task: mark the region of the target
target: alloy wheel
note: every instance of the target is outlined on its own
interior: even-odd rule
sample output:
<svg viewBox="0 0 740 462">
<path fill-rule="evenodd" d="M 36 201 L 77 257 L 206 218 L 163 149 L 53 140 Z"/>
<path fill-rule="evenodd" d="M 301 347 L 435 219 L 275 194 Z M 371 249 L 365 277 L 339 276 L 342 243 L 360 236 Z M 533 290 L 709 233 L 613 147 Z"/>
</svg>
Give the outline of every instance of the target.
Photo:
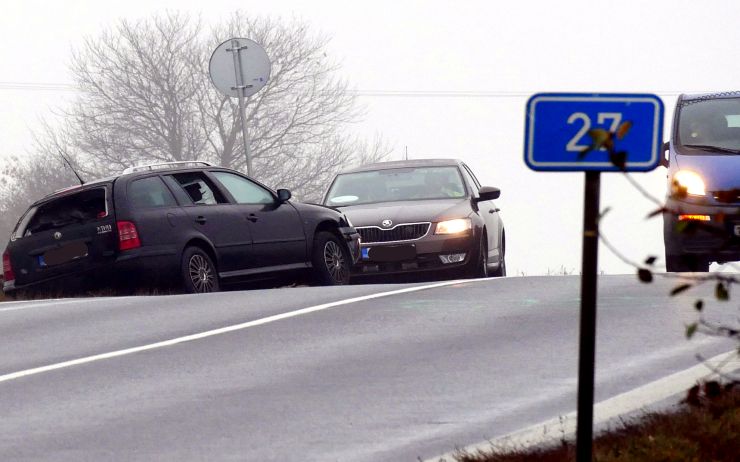
<svg viewBox="0 0 740 462">
<path fill-rule="evenodd" d="M 201 293 L 212 292 L 215 287 L 215 277 L 213 269 L 207 259 L 199 254 L 195 254 L 190 257 L 188 269 L 191 281 L 196 292 Z"/>
<path fill-rule="evenodd" d="M 330 240 L 325 243 L 323 255 L 324 255 L 324 261 L 327 269 L 330 275 L 335 282 L 341 282 L 346 279 L 347 271 L 346 263 L 343 252 L 337 243 L 331 240 Z"/>
</svg>

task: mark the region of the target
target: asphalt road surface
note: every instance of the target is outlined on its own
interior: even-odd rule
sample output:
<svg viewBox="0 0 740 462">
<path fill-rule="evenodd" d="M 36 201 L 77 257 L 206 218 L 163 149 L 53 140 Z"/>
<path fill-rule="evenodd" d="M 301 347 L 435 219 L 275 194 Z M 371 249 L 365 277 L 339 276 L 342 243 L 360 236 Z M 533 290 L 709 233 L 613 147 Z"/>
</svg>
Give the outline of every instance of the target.
<svg viewBox="0 0 740 462">
<path fill-rule="evenodd" d="M 101 460 L 412 461 L 500 435 L 575 410 L 579 297 L 579 277 L 528 277 L 466 282 L 420 290 L 421 284 L 278 289 L 232 292 L 195 296 L 127 297 L 0 304 L 0 460 L 97 461 Z M 633 275 L 600 277 L 596 400 L 602 400 L 696 364 L 695 352 L 710 356 L 730 350 L 734 344 L 706 337 L 686 342 L 683 324 L 692 318 L 693 299 L 701 295 L 711 297 L 711 286 L 671 299 L 666 294 L 677 281 L 660 279 L 651 285 L 640 284 Z M 708 305 L 708 318 L 734 320 L 736 304 L 714 302 Z M 319 305 L 407 288 L 416 290 L 325 306 Z"/>
</svg>

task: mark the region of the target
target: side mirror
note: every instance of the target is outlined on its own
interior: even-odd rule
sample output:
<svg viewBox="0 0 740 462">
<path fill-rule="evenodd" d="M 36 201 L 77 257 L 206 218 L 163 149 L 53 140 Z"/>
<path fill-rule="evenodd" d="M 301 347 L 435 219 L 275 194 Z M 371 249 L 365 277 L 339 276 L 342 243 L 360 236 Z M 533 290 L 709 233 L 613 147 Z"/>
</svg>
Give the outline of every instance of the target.
<svg viewBox="0 0 740 462">
<path fill-rule="evenodd" d="M 669 167 L 670 151 L 670 144 L 669 142 L 665 142 L 662 146 L 660 157 L 660 165 L 667 168 Z"/>
<path fill-rule="evenodd" d="M 278 200 L 281 204 L 282 203 L 286 202 L 291 199 L 292 195 L 292 194 L 289 190 L 285 189 L 279 189 L 277 190 Z"/>
<path fill-rule="evenodd" d="M 479 197 L 475 200 L 479 202 L 482 201 L 488 201 L 493 200 L 499 198 L 501 193 L 500 189 L 494 187 L 484 186 L 479 189 Z"/>
</svg>

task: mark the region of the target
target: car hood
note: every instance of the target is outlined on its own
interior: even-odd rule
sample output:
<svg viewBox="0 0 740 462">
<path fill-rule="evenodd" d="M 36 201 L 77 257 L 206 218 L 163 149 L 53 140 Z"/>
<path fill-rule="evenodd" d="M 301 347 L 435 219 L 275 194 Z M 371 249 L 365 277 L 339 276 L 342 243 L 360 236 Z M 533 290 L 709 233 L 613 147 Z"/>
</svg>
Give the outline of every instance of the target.
<svg viewBox="0 0 740 462">
<path fill-rule="evenodd" d="M 694 171 L 704 179 L 707 191 L 714 191 L 731 190 L 735 188 L 740 188 L 740 155 L 714 155 L 710 154 L 694 155 L 679 155 L 676 156 L 676 162 L 678 169 L 684 169 Z"/>
<path fill-rule="evenodd" d="M 384 220 L 391 220 L 394 225 L 405 223 L 434 222 L 457 218 L 467 217 L 472 211 L 470 201 L 467 197 L 463 199 L 421 200 L 411 201 L 400 201 L 344 206 L 340 208 L 350 219 L 355 227 L 370 226 L 380 226 Z"/>
</svg>

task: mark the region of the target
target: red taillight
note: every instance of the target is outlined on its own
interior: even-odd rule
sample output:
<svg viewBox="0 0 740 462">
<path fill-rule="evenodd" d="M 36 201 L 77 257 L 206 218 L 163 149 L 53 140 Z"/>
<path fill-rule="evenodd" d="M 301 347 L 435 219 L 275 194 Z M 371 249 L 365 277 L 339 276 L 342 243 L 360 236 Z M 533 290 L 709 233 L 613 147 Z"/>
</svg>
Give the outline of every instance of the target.
<svg viewBox="0 0 740 462">
<path fill-rule="evenodd" d="M 119 237 L 119 250 L 123 251 L 140 247 L 141 244 L 136 227 L 133 222 L 125 221 L 118 221 L 117 225 Z"/>
<path fill-rule="evenodd" d="M 15 276 L 10 259 L 10 256 L 7 250 L 3 254 L 3 273 L 5 281 L 11 281 L 15 280 Z"/>
</svg>

